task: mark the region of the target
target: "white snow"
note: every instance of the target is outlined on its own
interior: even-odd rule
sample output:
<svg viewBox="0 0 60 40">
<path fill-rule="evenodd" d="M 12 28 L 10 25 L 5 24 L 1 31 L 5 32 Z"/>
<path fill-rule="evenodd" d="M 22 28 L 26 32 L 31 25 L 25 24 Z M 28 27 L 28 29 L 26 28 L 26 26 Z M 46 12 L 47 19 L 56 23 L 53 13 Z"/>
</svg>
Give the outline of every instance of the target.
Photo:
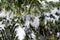
<svg viewBox="0 0 60 40">
<path fill-rule="evenodd" d="M 2 10 L 0 13 L 0 17 L 5 17 L 6 16 L 5 12 L 6 14 L 5 10 Z"/>
<path fill-rule="evenodd" d="M 60 32 L 57 32 L 57 37 L 59 37 L 60 36 Z"/>
<path fill-rule="evenodd" d="M 0 30 L 4 29 L 5 25 L 3 24 L 0 25 Z"/>
<path fill-rule="evenodd" d="M 17 34 L 16 37 L 17 35 L 19 40 L 23 40 L 24 36 L 25 36 L 25 32 L 24 31 L 21 27 L 20 25 L 16 30 Z"/>
<path fill-rule="evenodd" d="M 47 0 L 49 3 L 49 1 L 58 2 L 60 0 Z"/>
<path fill-rule="evenodd" d="M 32 26 L 33 26 L 37 29 L 39 25 L 39 18 L 37 17 L 35 17 L 34 22 L 30 22 Z"/>
</svg>

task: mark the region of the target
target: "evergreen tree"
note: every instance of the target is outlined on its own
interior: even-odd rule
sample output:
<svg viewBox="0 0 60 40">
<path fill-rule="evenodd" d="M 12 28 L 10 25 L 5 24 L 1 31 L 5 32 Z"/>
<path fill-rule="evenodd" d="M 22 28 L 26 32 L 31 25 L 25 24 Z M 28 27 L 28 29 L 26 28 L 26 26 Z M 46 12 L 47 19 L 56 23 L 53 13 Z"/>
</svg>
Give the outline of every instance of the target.
<svg viewBox="0 0 60 40">
<path fill-rule="evenodd" d="M 60 37 L 57 37 L 57 33 L 60 32 L 60 18 L 58 20 L 55 20 L 55 23 L 54 20 L 52 21 L 51 20 L 47 21 L 47 23 L 45 24 L 45 17 L 49 18 L 49 17 L 55 19 L 56 19 L 55 16 L 51 14 L 48 16 L 44 14 L 48 12 L 51 13 L 51 10 L 53 10 L 54 8 L 57 8 L 58 10 L 60 10 L 60 1 L 59 2 L 53 2 L 53 1 L 47 2 L 47 0 L 0 0 L 0 12 L 2 9 L 5 9 L 5 11 L 9 12 L 8 11 L 11 11 L 11 14 L 13 12 L 13 18 L 10 18 L 10 20 L 7 20 L 7 18 L 5 17 L 2 18 L 1 16 L 0 21 L 3 21 L 2 24 L 5 24 L 5 26 L 4 29 L 0 30 L 0 40 L 18 40 L 18 37 L 16 36 L 16 31 L 15 30 L 18 27 L 18 25 L 15 25 L 16 23 L 19 23 L 20 25 L 22 25 L 22 28 L 24 28 L 25 27 L 27 29 L 25 30 L 26 35 L 25 38 L 23 40 L 59 40 L 60 39 Z M 33 22 L 35 17 L 39 16 L 39 26 L 38 26 L 38 29 L 36 29 L 34 26 L 33 27 L 31 23 L 29 24 L 29 26 L 28 26 L 29 28 L 27 28 L 27 26 L 25 26 L 25 23 L 27 19 L 25 18 L 27 15 L 31 16 L 31 15 L 34 16 L 34 18 L 33 17 L 30 17 L 30 20 L 28 20 Z M 56 12 L 55 15 L 60 16 L 60 13 Z M 33 36 L 31 34 L 34 33 L 35 37 L 34 39 Z M 19 19 L 16 22 L 15 19 Z M 45 2 L 43 3 L 43 2 Z M 10 20 L 12 20 L 10 21 Z M 46 28 L 47 27 L 47 28 Z"/>
</svg>

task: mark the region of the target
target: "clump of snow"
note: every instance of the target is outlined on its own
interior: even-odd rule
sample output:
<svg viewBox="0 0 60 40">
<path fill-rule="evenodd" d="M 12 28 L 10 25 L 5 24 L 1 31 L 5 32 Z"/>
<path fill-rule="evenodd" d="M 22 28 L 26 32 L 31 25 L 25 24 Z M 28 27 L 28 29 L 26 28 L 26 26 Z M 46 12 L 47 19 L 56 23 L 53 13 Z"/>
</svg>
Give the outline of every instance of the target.
<svg viewBox="0 0 60 40">
<path fill-rule="evenodd" d="M 6 24 L 1 24 L 0 26 L 0 30 L 4 29 L 5 25 Z"/>
<path fill-rule="evenodd" d="M 47 0 L 47 2 L 53 1 L 54 2 L 59 2 L 59 0 Z"/>
<path fill-rule="evenodd" d="M 3 9 L 0 13 L 0 17 L 5 17 L 7 15 L 5 13 L 7 12 L 4 10 Z"/>
<path fill-rule="evenodd" d="M 57 32 L 57 37 L 59 37 L 60 36 L 60 32 Z"/>
<path fill-rule="evenodd" d="M 30 22 L 32 26 L 33 26 L 37 29 L 39 25 L 39 18 L 37 17 L 35 17 L 34 22 Z"/>
<path fill-rule="evenodd" d="M 31 33 L 31 34 L 31 35 L 34 40 L 35 36 L 34 32 Z"/>
<path fill-rule="evenodd" d="M 23 27 L 22 29 L 20 25 L 16 30 L 17 34 L 16 37 L 17 35 L 19 40 L 23 40 L 23 39 L 25 35 L 25 30 L 24 32 Z"/>
</svg>

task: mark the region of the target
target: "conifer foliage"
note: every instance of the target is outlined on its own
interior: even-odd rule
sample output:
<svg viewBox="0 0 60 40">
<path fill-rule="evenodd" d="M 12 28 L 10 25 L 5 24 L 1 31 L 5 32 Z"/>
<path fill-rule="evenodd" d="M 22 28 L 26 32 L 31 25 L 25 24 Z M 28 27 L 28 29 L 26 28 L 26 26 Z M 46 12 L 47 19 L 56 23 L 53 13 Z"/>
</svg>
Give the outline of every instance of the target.
<svg viewBox="0 0 60 40">
<path fill-rule="evenodd" d="M 21 27 L 26 29 L 24 29 L 26 36 L 25 34 L 25 38 L 22 40 L 60 40 L 60 13 L 58 12 L 51 14 L 51 11 L 52 10 L 55 8 L 57 8 L 57 10 L 60 10 L 60 1 L 58 2 L 52 2 L 54 1 L 47 2 L 47 0 L 0 0 L 0 11 L 1 13 L 2 9 L 5 9 L 6 13 L 7 12 L 11 11 L 10 15 L 13 11 L 13 18 L 9 18 L 9 19 L 8 21 L 7 17 L 0 17 L 0 22 L 3 22 L 1 23 L 5 25 L 3 30 L 0 26 L 0 40 L 18 40 L 18 37 L 16 36 L 16 32 L 15 29 L 20 25 L 16 25 L 17 22 L 19 24 L 23 26 Z M 35 18 L 35 17 L 39 16 L 38 19 L 39 19 L 39 23 L 38 28 L 35 28 L 35 26 L 33 26 L 30 22 L 29 26 L 25 25 L 26 21 L 29 20 L 28 21 L 33 23 Z M 46 24 L 45 21 L 45 20 L 46 16 L 47 18 L 51 18 L 49 19 L 51 20 L 46 20 Z M 48 16 L 44 14 L 49 13 L 50 13 L 50 15 Z M 56 19 L 57 19 L 55 16 L 55 15 L 59 17 L 57 21 Z M 27 16 L 30 16 L 28 20 L 27 18 Z M 52 20 L 50 19 L 54 19 L 55 20 Z M 34 38 L 33 36 L 34 34 Z M 54 15 L 53 16 L 53 14 L 54 14 Z M 18 20 L 15 20 L 16 19 Z M 33 34 L 33 35 L 32 36 L 32 34 Z"/>
</svg>

